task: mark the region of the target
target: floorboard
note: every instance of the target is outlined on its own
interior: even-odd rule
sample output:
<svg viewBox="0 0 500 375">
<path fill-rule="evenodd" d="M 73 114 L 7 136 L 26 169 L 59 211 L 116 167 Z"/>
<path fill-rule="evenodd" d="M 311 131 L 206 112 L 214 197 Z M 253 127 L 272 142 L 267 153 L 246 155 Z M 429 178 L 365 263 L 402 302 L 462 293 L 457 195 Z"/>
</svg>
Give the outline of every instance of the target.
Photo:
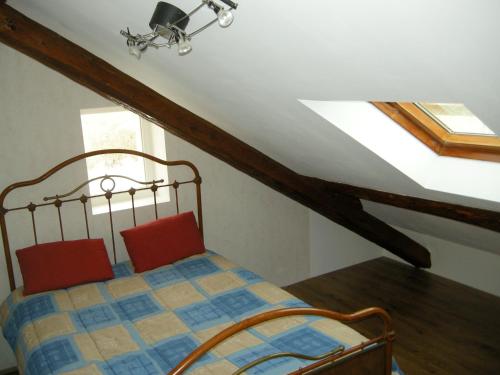
<svg viewBox="0 0 500 375">
<path fill-rule="evenodd" d="M 396 335 L 396 339 L 394 352 L 400 366 L 407 375 L 448 374 L 500 374 L 500 298 L 432 274 L 383 257 L 317 277 L 286 287 L 289 292 L 316 307 L 330 309 L 342 312 L 352 312 L 370 306 L 379 306 L 387 310 L 393 318 Z M 377 335 L 377 324 L 370 323 L 352 325 L 364 335 Z"/>
</svg>

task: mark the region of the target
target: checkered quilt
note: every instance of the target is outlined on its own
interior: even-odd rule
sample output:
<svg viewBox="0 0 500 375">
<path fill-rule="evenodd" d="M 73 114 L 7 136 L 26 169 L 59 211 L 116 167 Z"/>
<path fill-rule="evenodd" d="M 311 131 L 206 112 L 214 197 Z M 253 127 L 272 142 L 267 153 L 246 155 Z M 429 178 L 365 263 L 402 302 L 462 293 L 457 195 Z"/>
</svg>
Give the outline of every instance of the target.
<svg viewBox="0 0 500 375">
<path fill-rule="evenodd" d="M 107 282 L 86 284 L 72 288 L 23 297 L 21 289 L 14 291 L 0 307 L 0 322 L 5 337 L 16 354 L 21 373 L 29 375 L 63 374 L 82 375 L 149 375 L 166 374 L 199 345 L 223 329 L 247 317 L 264 311 L 286 307 L 308 306 L 301 301 L 249 271 L 239 267 L 213 252 L 208 252 L 141 274 L 134 274 L 128 261 L 114 266 L 116 278 Z M 330 320 L 312 317 L 289 317 L 262 324 L 229 339 L 203 358 L 189 373 L 194 374 L 229 374 L 249 362 L 266 354 L 287 351 L 318 355 L 328 351 L 340 344 L 351 346 L 363 341 L 363 337 L 346 326 Z M 310 363 L 296 359 L 280 358 L 260 365 L 248 371 L 249 374 L 284 374 Z M 399 374 L 396 363 L 393 370 Z"/>
</svg>

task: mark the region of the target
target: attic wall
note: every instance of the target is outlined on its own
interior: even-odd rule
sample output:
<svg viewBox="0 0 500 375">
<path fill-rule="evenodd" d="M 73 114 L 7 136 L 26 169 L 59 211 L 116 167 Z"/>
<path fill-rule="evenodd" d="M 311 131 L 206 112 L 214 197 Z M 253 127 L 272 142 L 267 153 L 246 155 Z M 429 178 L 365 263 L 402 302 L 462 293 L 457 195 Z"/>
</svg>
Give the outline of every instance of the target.
<svg viewBox="0 0 500 375">
<path fill-rule="evenodd" d="M 205 234 L 207 246 L 239 264 L 258 273 L 268 280 L 282 286 L 305 279 L 309 276 L 309 248 L 308 209 L 291 200 L 184 141 L 166 132 L 167 157 L 171 159 L 184 159 L 193 161 L 199 169 L 203 179 L 202 187 Z M 186 199 L 194 199 L 194 194 L 189 194 Z"/>
<path fill-rule="evenodd" d="M 500 256 L 468 246 L 405 229 L 396 227 L 400 231 L 406 234 L 426 247 L 431 253 L 433 266 L 427 271 L 495 295 L 500 297 Z M 384 250 L 383 255 L 401 262 L 403 261 Z"/>
<path fill-rule="evenodd" d="M 310 271 L 311 277 L 316 276 L 382 256 L 383 249 L 377 245 L 369 241 L 339 225 L 327 219 L 313 211 L 309 209 L 309 227 L 310 249 Z"/>
<path fill-rule="evenodd" d="M 187 159 L 199 167 L 203 180 L 202 189 L 206 245 L 279 285 L 283 285 L 305 279 L 309 273 L 308 210 L 300 205 L 183 141 L 165 132 L 167 158 L 172 159 Z M 0 45 L 0 185 L 2 189 L 12 182 L 39 176 L 50 167 L 67 158 L 84 151 L 80 120 L 80 109 L 111 106 L 110 102 L 10 48 Z M 12 248 L 16 249 L 33 244 L 30 221 L 12 216 L 9 233 Z M 54 210 L 43 213 L 40 209 L 38 222 L 41 235 L 40 242 L 60 240 Z M 43 192 L 54 193 L 54 188 L 64 181 L 70 181 L 68 187 L 87 179 L 84 164 L 79 164 L 42 187 Z M 81 238 L 84 233 L 72 227 L 82 229 L 81 206 L 78 211 L 69 209 L 63 211 L 67 239 Z M 105 236 L 105 229 L 109 226 L 105 214 L 92 217 L 91 231 L 94 237 Z M 8 286 L 3 249 L 0 250 L 0 301 L 8 295 Z M 0 369 L 14 366 L 15 362 L 3 337 L 0 341 Z M 121 211 L 115 215 L 115 230 L 131 226 L 131 213 Z M 138 210 L 139 222 L 153 219 L 151 208 L 146 207 Z M 193 194 L 181 193 L 181 207 L 192 208 Z M 173 213 L 173 204 L 160 206 L 160 215 Z M 126 256 L 122 243 L 118 240 L 118 258 L 124 260 Z M 169 179 L 178 178 L 169 171 Z M 13 204 L 19 198 L 13 197 Z M 108 240 L 108 252 L 111 248 Z"/>
<path fill-rule="evenodd" d="M 473 247 L 413 231 L 408 229 L 393 225 L 398 230 L 425 246 L 431 253 L 432 267 L 427 271 L 500 297 L 500 256 L 496 254 Z M 310 264 L 312 277 L 383 256 L 405 263 L 402 259 L 319 215 L 313 211 L 309 211 Z"/>
</svg>

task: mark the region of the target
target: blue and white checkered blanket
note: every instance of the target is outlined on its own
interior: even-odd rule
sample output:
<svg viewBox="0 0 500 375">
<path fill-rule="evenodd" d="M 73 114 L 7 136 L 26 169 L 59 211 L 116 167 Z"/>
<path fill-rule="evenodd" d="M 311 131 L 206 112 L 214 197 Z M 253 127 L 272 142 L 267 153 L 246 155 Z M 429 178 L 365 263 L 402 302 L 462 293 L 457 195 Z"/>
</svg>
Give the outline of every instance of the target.
<svg viewBox="0 0 500 375">
<path fill-rule="evenodd" d="M 167 373 L 199 345 L 233 323 L 260 312 L 286 307 L 308 306 L 301 301 L 279 288 L 263 280 L 252 272 L 239 267 L 213 252 L 208 252 L 141 274 L 134 274 L 128 261 L 114 266 L 116 278 L 107 282 L 86 284 L 72 288 L 23 297 L 21 289 L 14 291 L 0 307 L 0 322 L 5 337 L 15 352 L 21 373 L 29 375 L 63 374 L 82 375 L 154 375 Z M 337 322 L 317 317 L 289 317 L 262 324 L 229 339 L 203 358 L 189 373 L 196 374 L 229 374 L 251 361 L 264 355 L 284 351 L 317 355 L 325 353 L 340 344 L 347 346 L 358 344 L 364 338 L 353 330 Z M 260 365 L 248 371 L 249 374 L 283 374 L 311 363 L 297 359 L 280 358 Z M 400 372 L 394 364 L 394 373 Z"/>
</svg>

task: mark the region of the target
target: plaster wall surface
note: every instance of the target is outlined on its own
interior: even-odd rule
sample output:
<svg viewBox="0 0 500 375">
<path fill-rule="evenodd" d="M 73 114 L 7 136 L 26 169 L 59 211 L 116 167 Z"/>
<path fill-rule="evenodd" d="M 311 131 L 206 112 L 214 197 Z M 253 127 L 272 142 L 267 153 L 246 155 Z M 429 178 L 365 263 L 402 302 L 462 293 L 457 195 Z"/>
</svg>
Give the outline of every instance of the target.
<svg viewBox="0 0 500 375">
<path fill-rule="evenodd" d="M 167 159 L 182 159 L 192 161 L 199 169 L 203 179 L 202 190 L 206 246 L 279 285 L 285 285 L 307 278 L 309 274 L 308 211 L 302 206 L 174 136 L 165 133 Z M 79 109 L 110 107 L 112 103 L 27 57 L 5 46 L 0 45 L 0 111 L 0 185 L 2 189 L 13 182 L 37 177 L 56 164 L 84 151 Z M 80 162 L 58 173 L 35 191 L 24 189 L 7 200 L 7 207 L 70 189 L 87 179 L 85 163 Z M 13 250 L 34 244 L 30 216 L 10 213 L 7 216 L 10 243 Z M 38 242 L 47 242 L 61 240 L 55 207 L 37 210 Z M 66 239 L 85 238 L 82 206 L 73 207 L 62 207 Z M 118 261 L 128 258 L 118 231 L 133 225 L 130 211 L 121 211 L 114 214 Z M 106 214 L 91 216 L 90 231 L 93 238 L 104 237 L 109 254 L 111 250 L 108 218 Z M 9 292 L 3 248 L 0 251 L 0 300 L 6 298 Z M 15 365 L 13 354 L 2 337 L 0 341 L 0 368 L 7 368 Z M 194 191 L 180 190 L 181 211 L 195 209 Z M 153 210 L 150 206 L 137 209 L 138 223 L 154 219 Z M 173 203 L 159 205 L 159 215 L 175 213 Z M 186 177 L 187 171 L 170 169 L 168 174 L 171 180 Z M 14 265 L 18 286 L 22 283 L 14 254 Z"/>
</svg>

